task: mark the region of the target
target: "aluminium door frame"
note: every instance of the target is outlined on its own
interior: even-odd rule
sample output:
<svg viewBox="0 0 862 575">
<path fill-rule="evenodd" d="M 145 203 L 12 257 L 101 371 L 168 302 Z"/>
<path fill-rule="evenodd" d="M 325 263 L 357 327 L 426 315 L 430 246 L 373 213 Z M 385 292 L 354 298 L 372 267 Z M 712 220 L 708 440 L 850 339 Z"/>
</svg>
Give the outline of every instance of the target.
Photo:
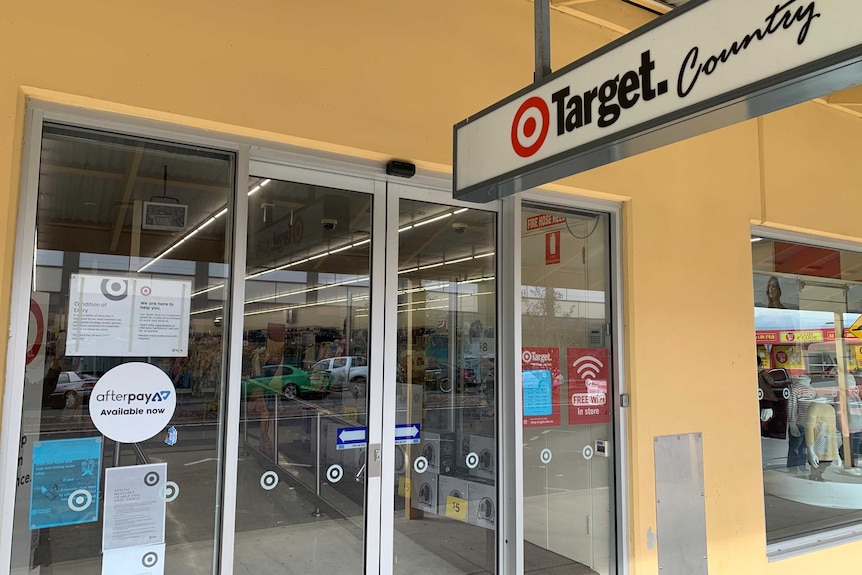
<svg viewBox="0 0 862 575">
<path fill-rule="evenodd" d="M 382 444 L 381 426 L 370 423 L 383 420 L 383 386 L 373 384 L 374 380 L 382 383 L 384 366 L 383 357 L 384 323 L 385 241 L 386 211 L 385 182 L 366 173 L 352 173 L 348 170 L 331 171 L 332 165 L 322 169 L 309 165 L 307 159 L 300 164 L 296 158 L 276 155 L 256 154 L 249 164 L 248 174 L 277 180 L 314 185 L 369 195 L 372 199 L 372 219 L 370 277 L 370 304 L 369 379 L 367 388 L 367 439 L 366 458 L 373 457 L 373 446 Z M 365 573 L 379 573 L 381 560 L 381 476 L 366 472 L 363 538 Z"/>
<path fill-rule="evenodd" d="M 611 509 L 610 518 L 614 525 L 611 531 L 613 550 L 609 557 L 610 574 L 626 575 L 630 573 L 629 559 L 630 555 L 629 516 L 630 509 L 629 480 L 630 467 L 629 450 L 629 406 L 623 407 L 623 399 L 629 400 L 629 391 L 625 368 L 626 353 L 624 323 L 624 298 L 622 236 L 625 212 L 623 203 L 537 188 L 521 193 L 514 210 L 516 222 L 520 226 L 522 202 L 550 208 L 586 210 L 609 215 L 609 273 L 610 279 L 608 292 L 610 300 L 607 304 L 610 314 L 607 322 L 610 327 L 610 349 L 614 387 L 612 397 L 613 451 L 613 465 L 612 469 L 614 486 L 610 500 Z M 519 350 L 521 334 L 520 326 L 517 334 Z M 520 229 L 516 239 L 520 245 Z M 518 314 L 520 314 L 520 297 L 518 299 Z"/>
<path fill-rule="evenodd" d="M 29 324 L 29 303 L 32 274 L 23 274 L 22 270 L 35 265 L 36 245 L 36 224 L 42 136 L 44 123 L 55 123 L 121 134 L 131 137 L 150 138 L 179 144 L 202 146 L 234 154 L 234 190 L 237 194 L 243 168 L 240 164 L 245 148 L 237 139 L 213 137 L 211 132 L 161 121 L 81 108 L 49 101 L 29 99 L 25 108 L 24 137 L 14 251 L 8 344 L 6 356 L 6 382 L 23 381 Z M 0 462 L 0 479 L 3 485 L 0 489 L 0 572 L 11 567 L 12 539 L 14 517 L 18 448 L 18 439 L 22 424 L 23 393 L 16 386 L 6 384 L 3 392 L 2 423 L 0 427 L 0 452 L 3 458 Z M 222 508 L 223 514 L 215 519 L 213 543 L 213 573 L 218 572 L 224 561 L 223 528 L 228 515 L 235 514 L 235 506 L 224 505 L 232 489 L 235 502 L 236 474 L 229 476 L 223 466 L 215 479 L 218 483 L 216 509 Z M 217 448 L 221 457 L 227 459 L 224 440 L 230 432 L 225 426 L 225 421 L 220 421 Z M 228 241 L 231 250 L 235 249 L 236 214 L 228 225 Z M 228 395 L 237 395 L 230 390 L 232 377 L 230 371 L 224 371 Z M 226 299 L 226 306 L 231 306 L 232 300 Z M 230 326 L 229 339 L 235 326 Z M 235 198 L 228 197 L 232 206 Z"/>
</svg>

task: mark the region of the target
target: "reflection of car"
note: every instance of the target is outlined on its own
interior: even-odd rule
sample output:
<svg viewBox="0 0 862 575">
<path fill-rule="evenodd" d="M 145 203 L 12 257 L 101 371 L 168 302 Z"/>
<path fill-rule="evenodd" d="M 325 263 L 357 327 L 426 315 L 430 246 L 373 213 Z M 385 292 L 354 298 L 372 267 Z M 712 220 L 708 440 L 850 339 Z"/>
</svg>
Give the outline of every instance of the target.
<svg viewBox="0 0 862 575">
<path fill-rule="evenodd" d="M 98 379 L 94 377 L 77 373 L 73 371 L 64 371 L 59 374 L 57 385 L 55 389 L 51 394 L 49 398 L 49 402 L 52 406 L 63 407 L 75 407 L 89 398 L 90 394 Z"/>
<path fill-rule="evenodd" d="M 337 391 L 343 390 L 346 384 L 352 384 L 350 387 L 364 388 L 368 378 L 368 369 L 367 358 L 360 356 L 342 356 L 324 359 L 315 363 L 309 371 L 313 374 L 324 372 L 329 372 L 332 382 L 332 390 Z"/>
<path fill-rule="evenodd" d="M 297 397 L 324 396 L 328 394 L 331 388 L 331 378 L 325 373 L 310 374 L 293 366 L 281 365 L 268 365 L 263 368 L 261 377 L 243 380 L 243 396 L 249 397 L 260 391 L 264 396 L 273 395 L 280 395 L 286 399 L 293 399 Z"/>
<path fill-rule="evenodd" d="M 432 387 L 447 393 L 452 391 L 451 377 L 452 371 L 452 364 L 436 361 L 429 361 L 425 367 L 425 374 L 424 378 L 426 387 Z M 473 387 L 479 384 L 476 371 L 473 367 L 468 367 L 455 365 L 455 376 L 459 386 L 469 387 Z"/>
</svg>

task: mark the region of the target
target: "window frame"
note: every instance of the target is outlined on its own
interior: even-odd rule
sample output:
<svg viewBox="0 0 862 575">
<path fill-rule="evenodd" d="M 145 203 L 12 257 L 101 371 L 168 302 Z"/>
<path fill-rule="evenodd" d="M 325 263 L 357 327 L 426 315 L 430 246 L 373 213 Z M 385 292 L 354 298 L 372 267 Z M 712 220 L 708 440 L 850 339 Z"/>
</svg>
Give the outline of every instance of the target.
<svg viewBox="0 0 862 575">
<path fill-rule="evenodd" d="M 765 552 L 770 563 L 857 541 L 862 540 L 862 520 L 858 523 L 799 536 L 776 543 L 767 543 L 765 529 L 764 534 Z M 798 232 L 764 225 L 751 225 L 750 238 L 758 237 L 765 240 L 778 241 L 807 245 L 813 247 L 850 251 L 862 254 L 862 243 L 835 237 L 821 236 L 809 233 Z M 765 486 L 762 472 L 760 475 L 761 487 Z M 765 516 L 765 500 L 763 510 Z"/>
</svg>

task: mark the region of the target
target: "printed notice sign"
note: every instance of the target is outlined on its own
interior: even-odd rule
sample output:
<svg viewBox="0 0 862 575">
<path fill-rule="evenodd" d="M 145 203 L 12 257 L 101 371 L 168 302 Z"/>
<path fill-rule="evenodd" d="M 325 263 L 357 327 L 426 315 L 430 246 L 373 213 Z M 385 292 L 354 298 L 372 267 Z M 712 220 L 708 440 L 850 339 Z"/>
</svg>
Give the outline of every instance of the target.
<svg viewBox="0 0 862 575">
<path fill-rule="evenodd" d="M 102 546 L 104 552 L 120 548 L 165 544 L 165 490 L 167 471 L 167 463 L 108 468 L 105 473 L 104 520 Z"/>
<path fill-rule="evenodd" d="M 601 348 L 569 348 L 567 352 L 568 370 L 569 414 L 569 425 L 608 423 L 610 419 L 610 405 L 608 391 L 609 374 L 608 355 L 607 349 Z"/>
<path fill-rule="evenodd" d="M 191 289 L 191 281 L 94 275 L 72 274 L 70 281 L 69 322 L 66 344 L 66 356 L 128 356 L 184 357 L 188 355 L 188 341 Z"/>
<path fill-rule="evenodd" d="M 101 471 L 102 437 L 44 441 L 35 441 L 32 450 L 31 497 L 30 506 L 30 530 L 34 529 L 94 522 L 98 520 L 98 500 Z"/>
<path fill-rule="evenodd" d="M 559 426 L 561 422 L 560 411 L 560 388 L 562 380 L 560 369 L 558 348 L 523 347 L 522 352 L 523 410 L 523 427 Z"/>
<path fill-rule="evenodd" d="M 138 575 L 163 575 L 164 569 L 165 545 L 161 544 L 103 551 L 101 575 L 133 574 Z"/>
</svg>

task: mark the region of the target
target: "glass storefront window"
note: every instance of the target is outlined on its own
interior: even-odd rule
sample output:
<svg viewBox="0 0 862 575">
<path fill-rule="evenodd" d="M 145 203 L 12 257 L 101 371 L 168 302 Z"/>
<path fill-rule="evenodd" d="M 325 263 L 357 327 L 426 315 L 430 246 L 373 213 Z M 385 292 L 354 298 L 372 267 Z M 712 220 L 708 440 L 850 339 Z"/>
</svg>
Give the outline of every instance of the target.
<svg viewBox="0 0 862 575">
<path fill-rule="evenodd" d="M 862 255 L 854 252 L 752 237 L 755 338 L 767 539 L 769 544 L 857 523 L 862 519 L 862 459 L 859 454 L 862 435 L 862 403 L 858 386 L 862 381 Z"/>
<path fill-rule="evenodd" d="M 338 441 L 340 437 L 364 436 L 367 419 L 367 384 L 376 373 L 369 373 L 371 227 L 372 195 L 304 184 L 254 177 L 249 202 L 240 425 L 240 459 L 238 469 L 234 573 L 284 573 L 283 559 L 268 550 L 289 556 L 296 573 L 364 573 L 366 450 L 363 443 Z"/>
<path fill-rule="evenodd" d="M 496 537 L 499 512 L 496 486 L 499 469 L 496 435 L 496 298 L 495 213 L 401 198 L 398 217 L 397 338 L 397 363 L 396 424 L 421 428 L 422 441 L 417 444 L 396 440 L 396 474 L 391 511 L 394 515 L 394 574 L 496 573 Z"/>
<path fill-rule="evenodd" d="M 608 215 L 550 209 L 526 204 L 523 210 L 521 247 L 522 349 L 523 406 L 524 570 L 529 573 L 544 565 L 559 565 L 560 571 L 606 575 L 614 571 L 615 535 L 612 509 L 614 432 L 612 402 L 614 385 L 608 331 L 610 323 L 610 232 Z"/>
<path fill-rule="evenodd" d="M 141 564 L 161 571 L 167 561 L 174 571 L 192 575 L 212 573 L 217 547 L 220 509 L 222 456 L 219 431 L 224 412 L 226 328 L 221 315 L 205 311 L 224 304 L 223 284 L 230 261 L 229 221 L 234 185 L 234 155 L 226 152 L 55 124 L 43 125 L 38 187 L 35 255 L 31 274 L 30 319 L 24 380 L 15 386 L 23 396 L 18 488 L 15 503 L 12 573 L 42 572 L 57 575 L 139 572 Z"/>
<path fill-rule="evenodd" d="M 542 565 L 610 574 L 615 546 L 611 356 L 607 324 L 610 318 L 609 215 L 526 207 L 523 244 L 524 421 L 498 421 L 497 212 L 455 204 L 444 194 L 355 178 L 330 178 L 260 162 L 237 190 L 236 156 L 230 152 L 47 122 L 40 129 L 35 239 L 32 267 L 15 270 L 30 312 L 23 382 L 18 387 L 23 401 L 10 573 L 72 575 L 137 572 L 197 574 L 239 572 L 364 573 L 497 573 L 500 528 L 524 505 L 526 570 Z M 497 487 L 506 468 L 498 438 L 501 424 L 525 426 L 524 501 L 502 502 Z M 247 219 L 234 221 L 234 199 L 248 200 Z"/>
</svg>

